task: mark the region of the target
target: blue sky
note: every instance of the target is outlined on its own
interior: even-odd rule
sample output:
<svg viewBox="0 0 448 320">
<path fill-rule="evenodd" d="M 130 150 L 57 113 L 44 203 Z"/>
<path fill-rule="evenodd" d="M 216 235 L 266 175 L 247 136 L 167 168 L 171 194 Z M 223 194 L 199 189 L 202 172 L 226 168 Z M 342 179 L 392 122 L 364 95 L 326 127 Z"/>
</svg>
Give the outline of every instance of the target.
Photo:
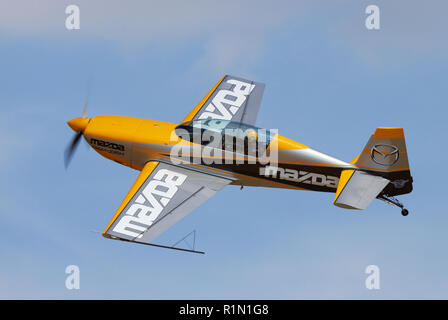
<svg viewBox="0 0 448 320">
<path fill-rule="evenodd" d="M 1 1 L 0 6 L 0 220 L 0 298 L 61 298 L 214 299 L 227 298 L 244 299 L 348 298 L 365 299 L 448 298 L 448 258 L 446 250 L 448 220 L 445 193 L 447 176 L 443 168 L 445 158 L 448 51 L 444 13 L 448 8 L 445 2 L 391 1 L 241 1 L 216 2 L 148 1 L 113 2 L 105 1 Z M 179 123 L 223 74 L 231 74 L 267 83 L 257 125 L 280 129 L 278 133 L 348 162 L 357 155 L 377 126 L 404 127 L 414 186 L 413 193 L 400 197 L 411 213 L 403 218 L 398 209 L 377 201 L 360 213 L 334 207 L 332 194 L 258 188 L 227 187 L 160 237 L 158 243 L 173 243 L 192 230 L 197 230 L 197 248 L 206 251 L 206 255 L 195 255 L 108 240 L 89 230 L 103 230 L 139 173 L 101 157 L 81 143 L 68 171 L 63 168 L 63 152 L 73 134 L 65 121 L 81 115 L 90 78 L 89 116 L 115 114 Z M 81 11 L 81 30 L 65 30 L 65 8 L 69 4 L 78 4 Z M 369 31 L 364 26 L 366 6 L 376 3 L 381 11 L 381 30 Z M 65 289 L 65 266 L 73 264 L 81 267 L 81 290 Z M 372 263 L 380 268 L 381 290 L 366 290 L 364 269 Z"/>
</svg>

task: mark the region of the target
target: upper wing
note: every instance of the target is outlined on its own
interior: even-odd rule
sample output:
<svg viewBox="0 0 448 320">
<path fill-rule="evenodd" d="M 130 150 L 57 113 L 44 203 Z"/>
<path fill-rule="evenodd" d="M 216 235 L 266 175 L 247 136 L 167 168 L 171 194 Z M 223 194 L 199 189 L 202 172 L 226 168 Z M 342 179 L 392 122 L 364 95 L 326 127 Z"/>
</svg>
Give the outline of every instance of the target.
<svg viewBox="0 0 448 320">
<path fill-rule="evenodd" d="M 149 243 L 158 236 L 205 201 L 230 182 L 229 180 L 155 161 L 151 161 L 146 164 L 134 184 L 103 233 L 104 237 L 145 243 Z"/>
<path fill-rule="evenodd" d="M 340 178 L 335 197 L 334 203 L 336 206 L 348 209 L 365 209 L 380 193 L 387 185 L 390 181 L 382 177 L 370 174 L 362 171 L 348 170 L 343 170 Z"/>
<path fill-rule="evenodd" d="M 230 120 L 254 125 L 256 121 L 257 116 L 265 86 L 265 84 L 244 79 L 229 75 L 225 75 L 200 102 L 187 116 L 182 122 L 193 120 L 212 118 L 213 119 Z"/>
</svg>

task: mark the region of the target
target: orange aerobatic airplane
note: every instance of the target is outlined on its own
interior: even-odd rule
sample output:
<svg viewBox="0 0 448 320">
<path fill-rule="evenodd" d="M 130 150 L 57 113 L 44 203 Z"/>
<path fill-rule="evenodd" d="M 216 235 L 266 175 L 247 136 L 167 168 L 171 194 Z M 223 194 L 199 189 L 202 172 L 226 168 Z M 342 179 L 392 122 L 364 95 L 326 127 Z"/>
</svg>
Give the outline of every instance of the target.
<svg viewBox="0 0 448 320">
<path fill-rule="evenodd" d="M 65 163 L 67 167 L 82 135 L 93 149 L 106 158 L 137 170 L 142 171 L 102 234 L 107 238 L 165 247 L 151 243 L 154 239 L 209 198 L 226 185 L 255 186 L 329 192 L 335 193 L 334 205 L 347 209 L 364 209 L 376 198 L 400 207 L 404 216 L 409 213 L 394 196 L 412 192 L 412 184 L 404 136 L 403 128 L 378 127 L 360 154 L 349 163 L 314 150 L 303 144 L 279 135 L 276 131 L 257 128 L 255 124 L 265 85 L 226 74 L 179 124 L 120 116 L 97 116 L 89 119 L 84 112 L 84 116 L 70 120 L 68 124 L 76 133 L 65 154 Z M 195 250 L 179 249 L 201 253 Z"/>
</svg>

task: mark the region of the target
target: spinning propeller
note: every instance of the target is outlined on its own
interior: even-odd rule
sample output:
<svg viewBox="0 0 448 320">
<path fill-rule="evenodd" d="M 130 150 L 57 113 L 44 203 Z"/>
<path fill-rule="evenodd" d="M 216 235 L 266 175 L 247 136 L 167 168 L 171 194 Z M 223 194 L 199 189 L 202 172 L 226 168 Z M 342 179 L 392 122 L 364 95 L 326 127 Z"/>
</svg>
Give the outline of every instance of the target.
<svg viewBox="0 0 448 320">
<path fill-rule="evenodd" d="M 83 132 L 90 120 L 87 116 L 88 99 L 87 98 L 84 107 L 82 117 L 75 118 L 67 122 L 67 123 L 76 133 L 67 147 L 64 153 L 64 158 L 65 168 L 67 169 L 74 154 L 76 150 L 80 140 L 83 134 Z"/>
</svg>

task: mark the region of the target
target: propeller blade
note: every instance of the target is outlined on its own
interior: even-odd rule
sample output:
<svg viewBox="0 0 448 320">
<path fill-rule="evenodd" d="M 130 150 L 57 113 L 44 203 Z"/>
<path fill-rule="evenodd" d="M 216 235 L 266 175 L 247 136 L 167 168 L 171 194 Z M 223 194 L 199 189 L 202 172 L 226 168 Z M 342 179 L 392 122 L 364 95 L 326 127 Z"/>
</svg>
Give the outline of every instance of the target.
<svg viewBox="0 0 448 320">
<path fill-rule="evenodd" d="M 67 147 L 64 153 L 64 160 L 65 168 L 67 169 L 76 150 L 78 145 L 81 137 L 83 135 L 82 131 L 77 131 L 71 142 Z M 89 99 L 90 95 L 91 79 L 88 80 L 87 88 L 87 92 L 83 110 L 82 117 L 83 119 L 87 118 L 88 110 Z M 75 126 L 71 125 L 69 120 L 69 126 L 74 130 L 84 130 L 81 128 L 77 128 L 76 124 Z M 72 119 L 71 121 L 75 120 L 79 119 L 78 118 L 76 119 Z M 87 124 L 84 124 L 84 128 L 85 126 Z"/>
<path fill-rule="evenodd" d="M 88 105 L 90 97 L 91 85 L 92 80 L 91 77 L 88 80 L 87 84 L 86 97 L 83 112 L 82 116 L 83 118 L 87 118 L 88 110 Z"/>
<path fill-rule="evenodd" d="M 83 118 L 87 118 L 88 110 L 88 98 L 85 102 L 82 116 Z"/>
<path fill-rule="evenodd" d="M 65 168 L 67 169 L 70 162 L 82 136 L 82 132 L 80 131 L 76 133 L 71 142 L 67 147 L 64 154 L 64 158 Z"/>
</svg>

